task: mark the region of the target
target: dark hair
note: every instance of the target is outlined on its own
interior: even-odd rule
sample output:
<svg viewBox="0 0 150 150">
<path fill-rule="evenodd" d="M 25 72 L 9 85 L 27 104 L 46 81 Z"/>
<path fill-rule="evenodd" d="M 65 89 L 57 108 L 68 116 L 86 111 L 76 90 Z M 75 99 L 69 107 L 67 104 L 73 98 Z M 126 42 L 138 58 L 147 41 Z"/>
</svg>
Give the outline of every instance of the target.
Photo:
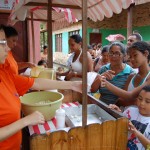
<svg viewBox="0 0 150 150">
<path fill-rule="evenodd" d="M 64 70 L 64 67 L 60 67 L 60 65 L 57 69 L 57 70 L 61 69 Z"/>
<path fill-rule="evenodd" d="M 142 41 L 143 40 L 142 36 L 138 33 L 134 33 L 129 36 L 135 36 L 137 40 L 138 41 Z"/>
<path fill-rule="evenodd" d="M 40 60 L 38 63 L 39 66 L 46 64 L 47 66 L 47 62 L 44 60 Z"/>
<path fill-rule="evenodd" d="M 43 49 L 46 49 L 48 47 L 45 45 L 44 44 Z"/>
<path fill-rule="evenodd" d="M 88 50 L 93 48 L 92 47 L 91 45 L 88 45 Z"/>
<path fill-rule="evenodd" d="M 109 52 L 109 46 L 107 45 L 103 47 L 101 53 L 102 54 L 106 52 Z"/>
<path fill-rule="evenodd" d="M 140 34 L 139 33 L 139 31 L 137 30 L 133 30 L 133 34 L 136 33 Z"/>
<path fill-rule="evenodd" d="M 13 27 L 12 26 L 8 26 L 2 25 L 6 36 L 6 38 L 13 37 L 14 36 L 18 36 L 18 34 L 17 30 Z"/>
<path fill-rule="evenodd" d="M 98 43 L 97 46 L 99 48 L 103 47 L 102 46 L 102 43 Z"/>
<path fill-rule="evenodd" d="M 75 34 L 69 37 L 72 39 L 74 39 L 75 42 L 78 43 L 82 42 L 82 38 L 79 34 Z"/>
<path fill-rule="evenodd" d="M 4 30 L 4 25 L 1 24 L 0 26 L 0 30 Z"/>
<path fill-rule="evenodd" d="M 93 48 L 98 45 L 96 43 L 92 43 L 92 48 Z"/>
<path fill-rule="evenodd" d="M 129 47 L 127 51 L 129 52 L 131 49 L 134 49 L 141 52 L 143 54 L 146 52 L 144 51 L 148 51 L 149 52 L 148 59 L 149 62 L 150 58 L 150 46 L 147 42 L 141 41 L 139 42 L 135 42 Z"/>
<path fill-rule="evenodd" d="M 150 85 L 146 86 L 145 86 L 141 89 L 144 90 L 146 92 L 150 92 Z"/>
<path fill-rule="evenodd" d="M 110 50 L 113 46 L 119 46 L 121 51 L 121 53 L 125 55 L 126 53 L 126 49 L 123 43 L 116 41 L 117 42 L 113 42 L 109 47 L 109 52 Z"/>
</svg>

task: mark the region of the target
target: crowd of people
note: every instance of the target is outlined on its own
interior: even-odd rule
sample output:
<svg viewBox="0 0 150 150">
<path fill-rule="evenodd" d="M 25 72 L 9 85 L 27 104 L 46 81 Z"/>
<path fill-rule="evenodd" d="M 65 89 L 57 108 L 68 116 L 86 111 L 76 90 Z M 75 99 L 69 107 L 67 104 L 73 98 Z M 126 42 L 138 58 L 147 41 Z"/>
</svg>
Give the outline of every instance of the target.
<svg viewBox="0 0 150 150">
<path fill-rule="evenodd" d="M 86 50 L 87 52 L 87 68 L 88 72 L 95 72 L 96 75 L 91 86 L 91 92 L 94 93 L 96 92 L 100 94 L 99 100 L 107 104 L 110 109 L 114 109 L 118 111 L 124 111 L 123 114 L 130 120 L 129 124 L 128 149 L 133 149 L 131 148 L 139 149 L 146 148 L 150 143 L 150 139 L 149 135 L 150 129 L 150 72 L 149 64 L 150 58 L 150 46 L 148 43 L 144 42 L 142 36 L 138 33 L 133 33 L 128 37 L 126 45 L 119 41 L 114 41 L 108 45 L 102 47 L 101 43 L 89 45 Z M 44 123 L 44 116 L 39 112 L 35 112 L 32 114 L 23 118 L 20 117 L 20 113 L 21 109 L 20 105 L 19 96 L 23 95 L 30 89 L 44 90 L 55 89 L 72 89 L 76 91 L 81 91 L 82 69 L 83 58 L 82 55 L 83 50 L 82 47 L 82 37 L 77 34 L 70 36 L 68 43 L 70 48 L 71 54 L 67 62 L 69 68 L 66 72 L 62 66 L 57 69 L 57 76 L 65 76 L 65 81 L 54 81 L 47 79 L 35 79 L 18 75 L 18 70 L 27 67 L 34 67 L 34 64 L 26 62 L 17 63 L 13 57 L 11 50 L 14 48 L 18 39 L 18 33 L 12 26 L 0 26 L 0 83 L 1 89 L 0 96 L 1 100 L 0 111 L 0 148 L 9 149 L 14 149 L 19 150 L 21 142 L 21 129 L 26 126 Z M 44 47 L 44 50 L 41 59 L 38 63 L 39 66 L 47 67 L 47 47 Z"/>
<path fill-rule="evenodd" d="M 138 33 L 133 33 L 128 37 L 126 45 L 119 41 L 112 41 L 109 45 L 103 46 L 100 44 L 99 49 L 96 44 L 89 45 L 87 48 L 88 64 L 87 63 L 88 73 L 92 71 L 98 73 L 94 80 L 91 86 L 91 91 L 92 93 L 96 92 L 100 94 L 99 100 L 107 104 L 110 109 L 115 109 L 119 111 L 124 110 L 123 115 L 130 119 L 129 126 L 129 132 L 127 148 L 130 149 L 145 149 L 150 143 L 150 139 L 149 135 L 150 129 L 149 130 L 150 124 L 150 87 L 149 83 L 150 79 L 150 70 L 149 66 L 150 56 L 150 45 L 146 42 L 144 42 L 142 36 Z M 73 35 L 70 39 L 69 45 L 72 53 L 68 61 L 68 65 L 70 69 L 66 74 L 62 74 L 66 76 L 66 80 L 71 80 L 71 78 L 78 77 L 82 78 L 81 71 L 82 73 L 82 61 L 81 57 L 82 53 L 81 38 L 80 42 L 72 37 L 79 37 L 79 35 Z M 74 67 L 74 63 L 77 63 L 76 67 Z"/>
<path fill-rule="evenodd" d="M 123 115 L 129 119 L 129 129 L 127 149 L 146 149 L 150 142 L 149 131 L 150 133 L 150 82 L 150 68 L 149 64 L 150 58 L 150 45 L 146 42 L 142 41 L 142 36 L 138 33 L 134 33 L 128 37 L 127 44 L 126 48 L 121 42 L 115 42 L 117 41 L 112 42 L 109 46 L 109 50 L 108 54 L 109 58 L 109 63 L 100 67 L 98 73 L 98 74 L 91 87 L 93 89 L 90 91 L 95 91 L 99 89 L 100 96 L 100 100 L 107 104 L 109 108 L 114 109 L 120 112 L 124 110 Z M 123 50 L 125 47 L 125 51 Z"/>
</svg>

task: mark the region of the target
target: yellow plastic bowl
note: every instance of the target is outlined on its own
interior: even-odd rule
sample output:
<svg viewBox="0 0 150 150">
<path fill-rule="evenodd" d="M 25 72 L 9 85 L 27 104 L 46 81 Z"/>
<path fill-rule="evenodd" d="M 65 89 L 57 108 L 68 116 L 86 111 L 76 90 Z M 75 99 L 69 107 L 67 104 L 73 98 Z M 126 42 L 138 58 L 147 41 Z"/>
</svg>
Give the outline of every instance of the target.
<svg viewBox="0 0 150 150">
<path fill-rule="evenodd" d="M 63 94 L 62 94 L 58 92 L 44 91 L 40 91 L 38 92 L 34 92 L 26 94 L 25 95 L 20 97 L 22 106 L 22 110 L 25 116 L 30 114 L 34 112 L 34 111 L 38 111 L 42 113 L 43 114 L 46 121 L 51 120 L 55 115 L 55 111 L 60 108 L 60 107 L 62 103 L 63 98 L 64 98 Z"/>
</svg>

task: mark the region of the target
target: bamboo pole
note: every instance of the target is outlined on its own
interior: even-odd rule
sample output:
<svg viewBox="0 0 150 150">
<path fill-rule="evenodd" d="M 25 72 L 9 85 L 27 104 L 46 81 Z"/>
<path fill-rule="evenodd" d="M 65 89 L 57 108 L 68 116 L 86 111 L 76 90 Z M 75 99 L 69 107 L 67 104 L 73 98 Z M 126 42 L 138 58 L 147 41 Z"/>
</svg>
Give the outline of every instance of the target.
<svg viewBox="0 0 150 150">
<path fill-rule="evenodd" d="M 27 38 L 28 48 L 28 61 L 31 62 L 32 61 L 31 56 L 31 51 L 30 47 L 31 43 L 31 39 L 30 38 Z M 27 20 L 27 37 L 28 37 L 30 36 L 31 38 L 30 34 L 30 30 L 28 30 L 32 27 L 30 25 L 31 23 L 32 22 Z"/>
<path fill-rule="evenodd" d="M 82 64 L 82 79 L 83 83 L 82 88 L 82 102 L 83 106 L 82 113 L 82 126 L 84 127 L 87 123 L 87 63 L 88 65 L 87 60 L 87 0 L 82 0 L 82 38 L 83 38 L 82 42 L 83 48 L 82 52 L 83 56 L 83 60 L 84 60 Z"/>
<path fill-rule="evenodd" d="M 37 63 L 35 61 L 35 38 L 34 34 L 35 36 L 34 31 L 34 25 L 33 16 L 33 12 L 31 12 L 31 22 L 32 36 L 32 43 L 33 57 L 33 63 Z"/>
<path fill-rule="evenodd" d="M 47 28 L 48 35 L 47 33 L 48 37 L 48 66 L 49 68 L 53 68 L 53 53 L 52 46 L 53 48 L 52 41 L 52 1 L 50 0 L 48 0 L 48 7 L 47 14 L 48 12 L 47 17 L 48 17 L 47 20 L 48 20 L 47 24 L 48 30 Z"/>
</svg>

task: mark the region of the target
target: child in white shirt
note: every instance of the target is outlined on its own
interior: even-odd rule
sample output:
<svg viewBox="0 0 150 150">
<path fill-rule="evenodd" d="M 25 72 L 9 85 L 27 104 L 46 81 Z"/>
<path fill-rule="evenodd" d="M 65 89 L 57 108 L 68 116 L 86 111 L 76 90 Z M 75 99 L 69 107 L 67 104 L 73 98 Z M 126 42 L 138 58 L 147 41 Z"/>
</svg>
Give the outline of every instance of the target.
<svg viewBox="0 0 150 150">
<path fill-rule="evenodd" d="M 145 86 L 140 93 L 137 98 L 137 107 L 128 107 L 123 113 L 128 119 L 129 117 L 130 122 L 129 123 L 129 130 L 128 139 L 127 150 L 145 150 L 150 143 L 150 86 Z M 118 106 L 111 104 L 109 107 L 118 111 L 121 111 Z"/>
</svg>

